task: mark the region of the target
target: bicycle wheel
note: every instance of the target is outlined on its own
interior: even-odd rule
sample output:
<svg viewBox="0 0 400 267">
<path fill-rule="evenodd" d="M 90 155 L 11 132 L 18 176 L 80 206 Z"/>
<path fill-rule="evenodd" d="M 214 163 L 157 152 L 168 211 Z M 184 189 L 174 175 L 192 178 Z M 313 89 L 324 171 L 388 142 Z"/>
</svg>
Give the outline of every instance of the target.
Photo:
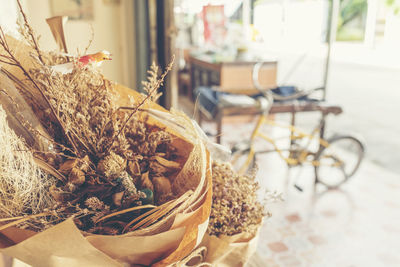
<svg viewBox="0 0 400 267">
<path fill-rule="evenodd" d="M 364 146 L 360 140 L 353 136 L 347 135 L 349 136 L 336 136 L 327 140 L 330 145 L 328 147 L 324 147 L 318 151 L 315 157 L 315 161 L 318 163 L 315 168 L 316 181 L 324 185 L 329 188 L 336 188 L 348 180 L 356 172 L 360 165 L 364 155 Z"/>
<path fill-rule="evenodd" d="M 250 154 L 250 149 L 248 148 L 249 149 L 239 150 L 234 151 L 233 150 L 231 163 L 236 171 L 240 174 L 248 174 L 252 170 L 255 168 L 255 154 L 251 155 Z"/>
</svg>

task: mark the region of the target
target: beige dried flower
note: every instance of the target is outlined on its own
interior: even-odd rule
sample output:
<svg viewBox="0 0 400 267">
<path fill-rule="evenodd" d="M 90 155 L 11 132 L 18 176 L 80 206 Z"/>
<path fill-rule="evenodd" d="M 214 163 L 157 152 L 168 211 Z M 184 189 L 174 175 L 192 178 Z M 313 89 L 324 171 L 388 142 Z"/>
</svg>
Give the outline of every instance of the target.
<svg viewBox="0 0 400 267">
<path fill-rule="evenodd" d="M 100 210 L 98 211 L 104 210 L 105 206 L 105 204 L 96 197 L 91 197 L 87 199 L 86 198 L 85 204 L 88 208 L 94 211 Z"/>
<path fill-rule="evenodd" d="M 156 94 L 152 94 L 152 90 L 155 88 L 157 88 L 161 85 L 158 85 L 159 81 L 159 80 L 158 76 L 160 71 L 158 66 L 156 65 L 154 61 L 150 67 L 150 70 L 147 71 L 148 74 L 147 81 L 142 81 L 143 89 L 149 96 L 150 94 L 150 101 L 156 102 L 161 95 L 161 93 Z"/>
<path fill-rule="evenodd" d="M 97 164 L 97 169 L 109 179 L 113 179 L 118 178 L 125 169 L 126 167 L 126 160 L 113 152 L 110 153 L 110 154 L 103 159 L 99 161 L 98 166 Z"/>
<path fill-rule="evenodd" d="M 125 196 L 128 197 L 132 196 L 133 195 L 137 195 L 137 189 L 132 179 L 127 172 L 123 172 L 120 176 L 121 180 L 121 182 L 125 190 Z"/>
<path fill-rule="evenodd" d="M 233 170 L 232 166 L 228 163 L 213 162 L 212 170 L 213 184 L 213 200 L 208 231 L 210 235 L 233 235 L 244 232 L 254 234 L 265 215 L 264 208 L 258 200 L 257 193 L 258 185 L 254 180 L 254 176 L 239 175 Z"/>
</svg>

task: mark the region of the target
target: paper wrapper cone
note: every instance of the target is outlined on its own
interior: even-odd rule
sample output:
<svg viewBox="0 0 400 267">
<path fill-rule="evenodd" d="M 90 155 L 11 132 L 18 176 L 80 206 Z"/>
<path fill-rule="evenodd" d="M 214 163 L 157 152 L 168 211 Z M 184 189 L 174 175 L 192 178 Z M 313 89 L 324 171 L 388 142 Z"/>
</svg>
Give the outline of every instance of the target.
<svg viewBox="0 0 400 267">
<path fill-rule="evenodd" d="M 66 16 L 56 16 L 46 19 L 46 21 L 50 28 L 54 38 L 60 51 L 64 51 L 62 52 L 68 53 L 64 32 L 64 26 L 69 18 Z"/>
<path fill-rule="evenodd" d="M 160 126 L 173 136 L 172 144 L 186 160 L 180 172 L 174 180 L 172 187 L 179 199 L 174 201 L 173 211 L 156 223 L 148 227 L 117 236 L 89 235 L 83 233 L 77 228 L 72 219 L 67 220 L 39 233 L 24 230 L 16 228 L 8 228 L 0 232 L 0 252 L 19 259 L 34 266 L 108 266 L 143 265 L 166 266 L 179 261 L 199 245 L 206 231 L 211 207 L 212 193 L 211 161 L 205 142 L 193 121 L 183 114 L 176 111 L 172 113 L 166 111 L 156 104 L 152 103 L 144 107 L 150 115 L 148 123 Z M 18 49 L 17 57 L 27 71 L 32 67 L 32 63 L 28 56 L 31 49 L 17 40 L 10 38 L 10 46 Z M 124 101 L 131 95 L 137 100 L 142 96 L 136 92 L 120 85 L 116 84 L 115 89 L 121 96 L 120 106 L 124 105 Z M 23 73 L 13 67 L 8 66 L 6 70 L 19 79 L 24 80 Z M 177 201 L 182 197 L 186 197 L 183 202 Z M 38 93 L 33 90 L 32 94 Z"/>
<path fill-rule="evenodd" d="M 36 52 L 30 47 L 23 42 L 12 37 L 6 34 L 6 39 L 8 44 L 12 49 L 16 58 L 18 59 L 21 64 L 27 71 L 34 66 L 33 59 L 26 55 Z M 19 82 L 17 80 L 21 81 L 25 81 L 26 77 L 21 69 L 16 66 L 8 65 L 0 63 L 0 68 L 12 74 L 16 78 L 11 80 L 16 83 Z M 34 97 L 39 100 L 40 103 L 44 105 L 44 101 L 40 95 L 38 91 L 31 86 L 31 92 Z M 4 54 L 6 53 L 0 45 L 0 53 Z M 19 84 L 15 84 L 16 88 Z"/>
<path fill-rule="evenodd" d="M 117 236 L 91 235 L 86 236 L 77 228 L 72 219 L 67 220 L 51 228 L 40 233 L 35 233 L 17 228 L 7 229 L 0 233 L 0 244 L 2 248 L 0 252 L 19 259 L 34 266 L 123 266 L 123 263 L 160 266 L 166 266 L 180 260 L 194 249 L 200 243 L 207 228 L 212 199 L 210 158 L 203 144 L 200 142 L 195 144 L 183 169 L 182 176 L 178 175 L 176 179 L 188 179 L 186 171 L 199 163 L 203 166 L 199 185 L 189 199 L 176 208 L 176 210 L 156 224 L 144 229 Z"/>
<path fill-rule="evenodd" d="M 40 151 L 48 151 L 49 143 L 40 138 L 35 134 L 27 129 L 24 125 L 28 124 L 36 131 L 49 140 L 51 139 L 32 110 L 19 93 L 12 81 L 0 70 L 0 103 L 7 113 L 7 120 L 10 127 L 19 137 L 23 138 L 28 145 Z"/>
<path fill-rule="evenodd" d="M 222 236 L 218 237 L 205 234 L 203 240 L 198 248 L 194 250 L 182 260 L 174 264 L 174 267 L 197 266 L 235 267 L 239 267 L 244 266 L 255 252 L 257 248 L 262 221 L 255 234 L 242 233 L 231 236 Z"/>
<path fill-rule="evenodd" d="M 205 261 L 206 262 L 210 263 L 214 266 L 223 267 L 240 267 L 244 265 L 256 251 L 259 237 L 259 229 L 255 235 L 249 235 L 245 233 L 238 234 L 233 236 L 223 236 L 217 237 L 206 234 L 204 237 L 203 243 L 207 248 L 207 255 Z"/>
</svg>

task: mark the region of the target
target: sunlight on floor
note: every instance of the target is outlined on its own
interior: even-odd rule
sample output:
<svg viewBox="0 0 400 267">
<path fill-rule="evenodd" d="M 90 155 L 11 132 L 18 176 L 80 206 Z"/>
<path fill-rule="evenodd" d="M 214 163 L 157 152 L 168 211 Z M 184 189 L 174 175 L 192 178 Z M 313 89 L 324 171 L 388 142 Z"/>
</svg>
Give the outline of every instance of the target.
<svg viewBox="0 0 400 267">
<path fill-rule="evenodd" d="M 285 163 L 274 153 L 258 155 L 257 160 L 259 171 L 257 176 L 263 189 L 281 192 L 284 198 L 283 202 L 268 205 L 268 209 L 273 213 L 272 217 L 265 222 L 261 232 L 257 253 L 247 266 L 400 266 L 400 258 L 397 251 L 400 246 L 400 200 L 398 196 L 400 189 L 400 176 L 390 172 L 370 162 L 365 160 L 356 174 L 338 190 L 332 190 L 328 191 L 318 185 L 314 192 L 314 168 L 310 166 L 296 167 L 288 169 Z M 236 125 L 231 123 L 224 125 L 223 143 L 229 146 L 235 142 L 248 138 L 253 127 L 251 123 Z M 202 128 L 213 133 L 215 126 L 211 123 L 205 123 Z M 301 192 L 294 188 L 294 182 L 300 185 L 305 190 Z"/>
</svg>

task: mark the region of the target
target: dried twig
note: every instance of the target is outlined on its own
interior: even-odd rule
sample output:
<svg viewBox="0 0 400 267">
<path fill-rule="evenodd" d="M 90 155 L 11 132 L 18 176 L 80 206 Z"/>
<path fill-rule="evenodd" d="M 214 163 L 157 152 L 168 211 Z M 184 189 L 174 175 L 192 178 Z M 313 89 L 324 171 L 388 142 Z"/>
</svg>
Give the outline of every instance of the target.
<svg viewBox="0 0 400 267">
<path fill-rule="evenodd" d="M 28 33 L 33 43 L 33 47 L 35 50 L 37 54 L 39 59 L 43 65 L 45 64 L 43 59 L 42 54 L 35 36 L 32 28 L 28 22 L 26 15 L 23 10 L 21 5 L 20 0 L 17 0 L 18 7 L 21 14 L 23 18 L 24 22 L 24 26 L 28 31 Z"/>
<path fill-rule="evenodd" d="M 83 55 L 86 55 L 88 50 L 90 47 L 94 39 L 94 32 L 93 25 L 91 24 L 89 24 L 91 32 L 91 34 L 88 45 L 87 46 L 84 51 Z"/>
<path fill-rule="evenodd" d="M 124 130 L 127 124 L 133 116 L 145 103 L 149 101 L 154 94 L 156 94 L 157 91 L 164 82 L 166 76 L 172 68 L 174 63 L 175 58 L 174 55 L 171 61 L 166 68 L 164 72 L 157 81 L 153 84 L 151 88 L 149 88 L 148 93 L 134 108 L 126 120 L 123 122 L 121 127 L 119 131 L 113 138 L 110 143 L 109 147 L 106 149 L 107 153 L 112 146 L 115 141 L 120 135 Z"/>
<path fill-rule="evenodd" d="M 32 215 L 24 217 L 15 221 L 0 226 L 0 231 L 1 231 L 8 228 L 19 224 L 35 218 L 47 216 L 51 214 L 51 212 L 43 212 L 41 213 Z"/>
<path fill-rule="evenodd" d="M 50 109 L 52 114 L 56 120 L 58 124 L 62 129 L 64 134 L 67 138 L 70 144 L 73 148 L 75 154 L 79 155 L 80 154 L 75 144 L 67 133 L 67 132 L 64 125 L 55 111 L 48 98 L 40 87 L 37 83 L 14 55 L 9 47 L 3 30 L 1 26 L 0 27 L 0 44 L 8 55 L 9 59 L 11 60 L 13 64 L 19 68 L 39 92 L 42 97 L 43 98 Z"/>
<path fill-rule="evenodd" d="M 143 209 L 152 208 L 156 208 L 156 206 L 152 205 L 144 205 L 142 206 L 138 206 L 134 207 L 119 211 L 109 214 L 97 220 L 96 223 L 98 223 L 105 220 L 115 216 L 127 213 L 133 211 Z"/>
</svg>

